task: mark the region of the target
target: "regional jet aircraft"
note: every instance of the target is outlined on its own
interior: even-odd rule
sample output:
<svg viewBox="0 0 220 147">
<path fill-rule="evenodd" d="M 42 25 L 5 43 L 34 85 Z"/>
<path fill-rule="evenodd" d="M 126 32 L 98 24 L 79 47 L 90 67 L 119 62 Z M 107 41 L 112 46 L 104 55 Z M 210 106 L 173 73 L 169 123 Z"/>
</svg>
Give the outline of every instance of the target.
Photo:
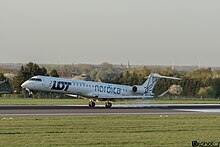
<svg viewBox="0 0 220 147">
<path fill-rule="evenodd" d="M 163 76 L 153 73 L 149 75 L 147 80 L 142 84 L 144 85 L 137 85 L 131 86 L 115 84 L 89 81 L 60 78 L 45 76 L 35 76 L 24 82 L 21 86 L 21 87 L 26 89 L 28 91 L 36 91 L 53 92 L 66 94 L 71 96 L 75 95 L 76 96 L 80 96 L 85 97 L 90 100 L 89 101 L 89 107 L 94 108 L 97 101 L 106 101 L 105 107 L 107 108 L 111 108 L 112 106 L 112 101 L 116 99 L 146 99 L 155 97 L 154 93 L 153 95 L 153 90 L 156 83 L 158 79 L 162 78 L 180 80 L 179 78 Z M 164 92 L 159 96 L 163 96 L 166 92 Z"/>
</svg>

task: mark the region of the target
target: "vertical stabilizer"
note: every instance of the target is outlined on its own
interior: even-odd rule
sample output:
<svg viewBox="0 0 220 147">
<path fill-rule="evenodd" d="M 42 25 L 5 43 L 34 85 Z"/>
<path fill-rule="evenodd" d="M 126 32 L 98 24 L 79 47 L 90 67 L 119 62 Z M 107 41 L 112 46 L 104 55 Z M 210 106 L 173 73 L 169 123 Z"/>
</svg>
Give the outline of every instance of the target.
<svg viewBox="0 0 220 147">
<path fill-rule="evenodd" d="M 157 84 L 158 79 L 163 78 L 169 79 L 180 80 L 180 78 L 170 77 L 166 76 L 162 76 L 158 74 L 154 73 L 151 73 L 148 77 L 148 79 L 144 82 L 143 86 L 145 87 L 146 91 L 146 95 L 150 95 L 148 96 L 154 95 L 153 93 L 153 89 L 154 89 L 156 82 Z"/>
</svg>

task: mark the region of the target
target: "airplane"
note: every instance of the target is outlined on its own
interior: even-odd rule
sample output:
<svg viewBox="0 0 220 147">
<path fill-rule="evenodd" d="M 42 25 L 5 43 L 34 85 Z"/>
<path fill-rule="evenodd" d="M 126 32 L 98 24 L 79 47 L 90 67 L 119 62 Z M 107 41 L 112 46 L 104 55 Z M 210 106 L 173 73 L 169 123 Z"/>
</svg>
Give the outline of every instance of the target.
<svg viewBox="0 0 220 147">
<path fill-rule="evenodd" d="M 154 98 L 155 96 L 153 92 L 153 90 L 158 79 L 162 78 L 169 79 L 180 80 L 180 78 L 164 76 L 155 73 L 151 73 L 148 77 L 146 81 L 141 85 L 136 85 L 132 86 L 116 84 L 98 82 L 79 80 L 70 79 L 53 77 L 47 76 L 35 76 L 24 82 L 21 86 L 23 88 L 30 92 L 31 91 L 36 91 L 51 92 L 67 94 L 67 95 L 77 97 L 75 96 L 85 97 L 90 100 L 89 101 L 89 107 L 94 108 L 96 104 L 96 102 L 101 101 L 105 101 L 105 107 L 107 108 L 111 108 L 112 106 L 112 100 L 121 99 L 147 99 Z M 169 90 L 168 90 L 158 96 L 160 97 L 166 94 Z"/>
</svg>

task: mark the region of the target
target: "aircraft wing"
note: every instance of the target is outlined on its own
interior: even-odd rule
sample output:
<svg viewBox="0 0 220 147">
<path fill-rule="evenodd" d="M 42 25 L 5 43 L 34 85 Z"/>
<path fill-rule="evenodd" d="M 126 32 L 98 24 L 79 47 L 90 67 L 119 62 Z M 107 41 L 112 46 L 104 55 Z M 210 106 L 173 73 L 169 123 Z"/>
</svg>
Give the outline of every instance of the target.
<svg viewBox="0 0 220 147">
<path fill-rule="evenodd" d="M 116 96 L 100 96 L 92 94 L 91 95 L 83 96 L 84 97 L 90 98 L 103 99 L 147 99 L 154 98 L 154 96 L 140 96 L 142 95 L 138 96 L 120 96 L 122 95 Z M 78 98 L 82 98 L 80 96 L 71 94 L 65 94 L 71 97 Z"/>
<path fill-rule="evenodd" d="M 103 96 L 105 97 L 99 96 L 98 99 L 147 99 L 154 98 L 154 96 Z"/>
<path fill-rule="evenodd" d="M 79 96 L 72 94 L 65 94 L 68 96 L 76 98 Z"/>
<path fill-rule="evenodd" d="M 75 98 L 82 98 L 86 99 L 88 98 L 103 99 L 150 99 L 156 97 L 154 96 L 100 96 L 92 95 L 82 96 L 71 94 L 65 94 L 68 96 Z M 170 91 L 168 90 L 164 92 L 157 97 L 161 97 L 163 96 Z"/>
</svg>

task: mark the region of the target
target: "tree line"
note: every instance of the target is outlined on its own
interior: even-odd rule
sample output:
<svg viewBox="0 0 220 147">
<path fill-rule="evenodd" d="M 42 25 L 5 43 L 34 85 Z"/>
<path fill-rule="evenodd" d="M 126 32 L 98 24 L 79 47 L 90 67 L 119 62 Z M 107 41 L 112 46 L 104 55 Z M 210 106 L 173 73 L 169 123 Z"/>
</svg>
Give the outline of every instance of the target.
<svg viewBox="0 0 220 147">
<path fill-rule="evenodd" d="M 38 75 L 59 77 L 59 76 L 71 78 L 72 74 L 87 74 L 87 80 L 107 82 L 111 83 L 129 85 L 141 85 L 146 80 L 147 76 L 151 73 L 157 73 L 163 75 L 170 76 L 179 77 L 183 80 L 178 81 L 165 79 L 160 79 L 156 85 L 154 92 L 157 96 L 168 89 L 173 85 L 180 85 L 183 90 L 179 96 L 182 97 L 214 97 L 218 98 L 220 95 L 220 71 L 212 71 L 211 68 L 204 69 L 200 69 L 190 72 L 177 71 L 169 69 L 157 70 L 153 70 L 146 67 L 134 68 L 126 68 L 116 67 L 108 63 L 103 63 L 100 65 L 89 65 L 85 64 L 77 65 L 67 65 L 62 68 L 55 68 L 47 67 L 40 66 L 35 63 L 31 62 L 27 64 L 22 66 L 18 71 L 16 76 L 12 79 L 11 84 L 12 89 L 18 93 L 22 93 L 22 89 L 20 85 L 27 80 L 33 76 Z M 0 80 L 5 78 L 2 73 L 0 75 Z M 172 96 L 171 94 L 167 96 Z"/>
</svg>

